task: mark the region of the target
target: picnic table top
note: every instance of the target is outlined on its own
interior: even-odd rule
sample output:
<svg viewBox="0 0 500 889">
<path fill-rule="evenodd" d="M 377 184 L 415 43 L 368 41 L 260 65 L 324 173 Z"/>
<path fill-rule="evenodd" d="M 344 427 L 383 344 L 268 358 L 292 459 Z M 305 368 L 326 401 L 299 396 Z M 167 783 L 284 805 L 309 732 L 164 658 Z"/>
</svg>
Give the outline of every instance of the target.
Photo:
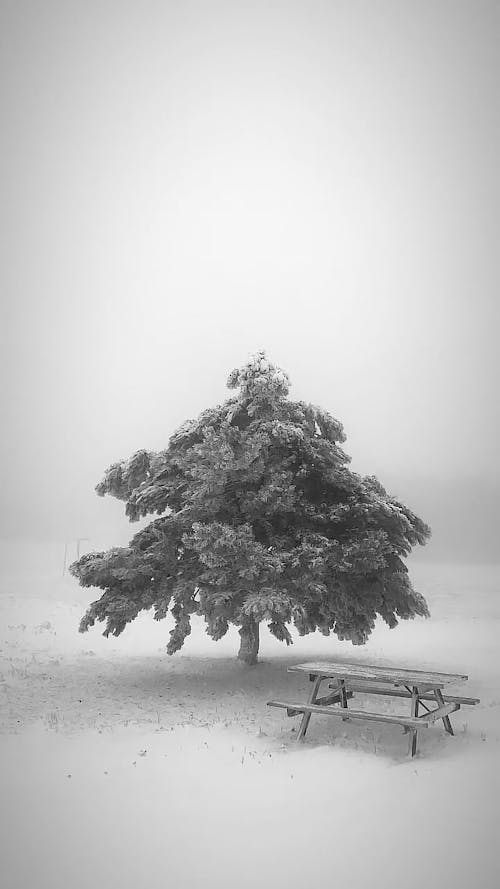
<svg viewBox="0 0 500 889">
<path fill-rule="evenodd" d="M 447 684 L 464 682 L 469 678 L 465 674 L 452 674 L 429 671 L 415 670 L 404 668 L 385 667 L 343 662 L 308 662 L 289 667 L 288 672 L 304 672 L 320 676 L 370 681 L 388 682 L 394 685 L 404 684 L 413 686 L 426 685 L 433 687 L 439 687 Z"/>
</svg>

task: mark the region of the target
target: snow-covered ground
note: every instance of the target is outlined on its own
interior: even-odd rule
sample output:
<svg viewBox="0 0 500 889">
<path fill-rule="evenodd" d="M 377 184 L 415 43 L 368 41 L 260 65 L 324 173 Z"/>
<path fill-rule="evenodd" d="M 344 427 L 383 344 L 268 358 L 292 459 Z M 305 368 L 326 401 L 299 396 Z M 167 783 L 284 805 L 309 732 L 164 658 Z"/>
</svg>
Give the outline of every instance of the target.
<svg viewBox="0 0 500 889">
<path fill-rule="evenodd" d="M 212 642 L 197 622 L 181 653 L 169 658 L 164 651 L 169 625 L 144 615 L 119 638 L 103 639 L 100 627 L 79 636 L 78 622 L 92 595 L 61 574 L 62 548 L 1 543 L 0 590 L 0 776 L 2 788 L 1 885 L 7 889 L 120 889 L 265 887 L 294 889 L 300 886 L 390 889 L 426 886 L 492 888 L 500 885 L 500 866 L 497 845 L 500 786 L 500 566 L 449 566 L 411 563 L 412 578 L 430 604 L 432 619 L 404 622 L 392 632 L 381 624 L 363 649 L 317 635 L 299 639 L 288 649 L 263 632 L 260 665 L 248 669 L 235 662 L 238 638 L 235 630 L 219 643 Z M 407 759 L 407 739 L 397 726 L 313 718 L 305 745 L 295 744 L 295 720 L 265 705 L 270 698 L 304 696 L 307 678 L 285 672 L 287 666 L 313 657 L 410 666 L 467 673 L 471 680 L 457 691 L 482 699 L 479 706 L 461 709 L 454 717 L 455 738 L 437 726 L 421 732 L 418 757 Z M 386 707 L 399 710 L 407 702 L 395 702 Z"/>
</svg>

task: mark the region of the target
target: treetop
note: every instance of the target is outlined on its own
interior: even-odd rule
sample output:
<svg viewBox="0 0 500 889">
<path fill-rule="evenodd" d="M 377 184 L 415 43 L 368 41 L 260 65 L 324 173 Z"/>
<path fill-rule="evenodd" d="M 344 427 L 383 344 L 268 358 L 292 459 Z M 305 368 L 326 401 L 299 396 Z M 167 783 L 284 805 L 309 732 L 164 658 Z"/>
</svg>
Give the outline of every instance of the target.
<svg viewBox="0 0 500 889">
<path fill-rule="evenodd" d="M 398 619 L 429 614 L 424 599 L 412 589 L 403 560 L 415 545 L 425 543 L 431 530 L 407 507 L 389 494 L 374 476 L 361 476 L 349 468 L 350 458 L 339 445 L 346 440 L 341 422 L 317 405 L 289 399 L 290 381 L 287 373 L 272 363 L 261 350 L 228 376 L 228 387 L 236 391 L 223 404 L 204 410 L 196 419 L 187 421 L 171 435 L 166 449 L 157 453 L 143 449 L 110 467 L 96 489 L 99 495 L 109 494 L 124 501 L 130 521 L 155 513 L 160 516 L 133 537 L 127 548 L 86 555 L 71 568 L 83 585 L 104 588 L 103 597 L 92 605 L 82 623 L 84 630 L 96 620 L 106 620 L 106 633 L 118 634 L 143 609 L 153 607 L 158 620 L 170 610 L 176 621 L 167 651 L 177 651 L 190 631 L 190 614 L 204 614 L 209 634 L 219 639 L 233 622 L 255 640 L 255 626 L 264 619 L 277 639 L 292 642 L 287 624 L 294 623 L 300 634 L 317 630 L 362 644 L 368 638 L 378 613 L 392 628 Z"/>
</svg>

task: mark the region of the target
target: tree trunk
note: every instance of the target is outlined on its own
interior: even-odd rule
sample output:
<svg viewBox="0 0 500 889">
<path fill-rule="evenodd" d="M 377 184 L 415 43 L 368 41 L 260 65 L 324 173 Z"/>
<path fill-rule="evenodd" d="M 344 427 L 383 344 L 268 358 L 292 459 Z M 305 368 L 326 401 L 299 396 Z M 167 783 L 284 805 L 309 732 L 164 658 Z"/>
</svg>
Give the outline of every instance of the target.
<svg viewBox="0 0 500 889">
<path fill-rule="evenodd" d="M 238 659 L 249 665 L 254 665 L 257 663 L 259 647 L 259 623 L 252 618 L 247 618 L 239 631 L 241 639 L 240 647 L 238 655 Z"/>
</svg>

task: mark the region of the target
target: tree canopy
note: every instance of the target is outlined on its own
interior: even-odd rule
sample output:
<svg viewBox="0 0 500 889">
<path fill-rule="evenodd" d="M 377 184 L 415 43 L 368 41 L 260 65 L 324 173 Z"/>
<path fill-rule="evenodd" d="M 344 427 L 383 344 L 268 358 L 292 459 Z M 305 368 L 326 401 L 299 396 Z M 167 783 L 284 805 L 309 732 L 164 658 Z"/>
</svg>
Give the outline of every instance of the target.
<svg viewBox="0 0 500 889">
<path fill-rule="evenodd" d="M 288 399 L 290 379 L 261 352 L 228 376 L 228 387 L 236 392 L 222 404 L 204 411 L 197 419 L 184 423 L 171 437 L 167 448 L 159 453 L 143 450 L 109 468 L 96 488 L 98 495 L 111 495 L 125 502 L 125 511 L 131 522 L 155 513 L 157 517 L 124 547 L 83 555 L 70 569 L 83 586 L 102 588 L 102 596 L 91 604 L 80 625 L 82 633 L 98 621 L 105 622 L 104 636 L 120 634 L 141 611 L 153 609 L 156 621 L 171 614 L 175 621 L 167 648 L 169 655 L 180 649 L 191 630 L 191 615 L 204 616 L 207 633 L 218 641 L 232 624 L 240 628 L 241 643 L 239 657 L 250 664 L 257 660 L 260 622 L 266 622 L 272 635 L 290 645 L 292 625 L 303 635 L 317 630 L 360 645 L 366 642 L 379 615 L 392 629 L 400 619 L 429 615 L 426 601 L 413 589 L 404 560 L 416 544 L 425 544 L 431 531 L 409 508 L 387 493 L 376 477 L 359 475 L 349 469 L 350 459 L 340 445 L 346 440 L 341 423 L 318 406 Z"/>
</svg>

